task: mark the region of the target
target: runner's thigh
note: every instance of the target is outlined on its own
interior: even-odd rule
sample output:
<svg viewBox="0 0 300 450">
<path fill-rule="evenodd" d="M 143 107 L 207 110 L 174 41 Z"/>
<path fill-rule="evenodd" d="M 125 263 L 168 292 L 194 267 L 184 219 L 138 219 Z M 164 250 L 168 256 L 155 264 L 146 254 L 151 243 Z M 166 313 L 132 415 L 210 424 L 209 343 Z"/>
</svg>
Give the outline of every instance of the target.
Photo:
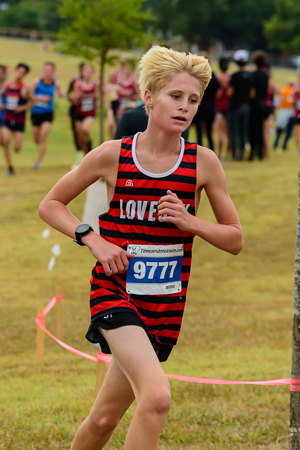
<svg viewBox="0 0 300 450">
<path fill-rule="evenodd" d="M 110 330 L 99 329 L 107 341 L 114 357 L 119 366 L 129 381 L 135 394 L 136 399 L 139 400 L 141 392 L 156 386 L 170 391 L 169 383 L 165 375 L 155 352 L 144 329 L 138 326 L 130 326 L 132 325 Z"/>
</svg>

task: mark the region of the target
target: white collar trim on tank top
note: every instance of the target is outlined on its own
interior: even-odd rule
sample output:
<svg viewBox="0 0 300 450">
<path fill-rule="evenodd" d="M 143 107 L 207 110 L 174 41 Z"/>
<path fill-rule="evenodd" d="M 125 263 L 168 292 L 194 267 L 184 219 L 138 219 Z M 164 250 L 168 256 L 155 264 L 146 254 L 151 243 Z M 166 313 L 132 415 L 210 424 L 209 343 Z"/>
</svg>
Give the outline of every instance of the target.
<svg viewBox="0 0 300 450">
<path fill-rule="evenodd" d="M 141 172 L 146 175 L 153 178 L 162 178 L 172 174 L 179 166 L 182 160 L 184 152 L 185 146 L 185 142 L 183 138 L 181 136 L 181 148 L 180 153 L 178 159 L 176 163 L 169 171 L 162 173 L 152 173 L 144 169 L 139 163 L 136 154 L 136 144 L 138 135 L 142 133 L 141 132 L 137 132 L 134 136 L 132 144 L 132 154 L 134 162 L 136 166 L 140 171 Z"/>
</svg>

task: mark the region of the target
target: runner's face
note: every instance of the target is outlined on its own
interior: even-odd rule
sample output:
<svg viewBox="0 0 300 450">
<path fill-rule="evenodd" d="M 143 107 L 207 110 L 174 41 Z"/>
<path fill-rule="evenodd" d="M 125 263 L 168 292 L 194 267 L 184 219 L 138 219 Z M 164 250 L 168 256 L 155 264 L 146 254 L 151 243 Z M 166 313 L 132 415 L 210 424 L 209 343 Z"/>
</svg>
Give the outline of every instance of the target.
<svg viewBox="0 0 300 450">
<path fill-rule="evenodd" d="M 201 86 L 199 80 L 195 77 L 186 72 L 184 72 L 177 75 L 154 96 L 151 96 L 151 91 L 146 91 L 145 96 L 145 103 L 147 100 L 147 94 L 150 102 L 150 118 L 162 127 L 171 132 L 181 132 L 188 128 L 191 123 L 194 116 L 197 112 Z"/>
<path fill-rule="evenodd" d="M 132 73 L 131 67 L 127 65 L 123 65 L 125 66 L 122 66 L 121 70 L 121 74 L 125 77 L 130 77 Z"/>
<path fill-rule="evenodd" d="M 92 78 L 93 72 L 93 68 L 91 66 L 87 65 L 86 65 L 83 67 L 82 74 L 83 79 L 88 80 L 90 80 Z"/>
<path fill-rule="evenodd" d="M 24 67 L 20 67 L 15 70 L 15 77 L 17 80 L 21 80 L 26 74 L 26 69 Z"/>
<path fill-rule="evenodd" d="M 44 79 L 52 81 L 54 77 L 55 73 L 54 67 L 51 65 L 45 65 L 43 69 L 43 75 Z"/>
</svg>

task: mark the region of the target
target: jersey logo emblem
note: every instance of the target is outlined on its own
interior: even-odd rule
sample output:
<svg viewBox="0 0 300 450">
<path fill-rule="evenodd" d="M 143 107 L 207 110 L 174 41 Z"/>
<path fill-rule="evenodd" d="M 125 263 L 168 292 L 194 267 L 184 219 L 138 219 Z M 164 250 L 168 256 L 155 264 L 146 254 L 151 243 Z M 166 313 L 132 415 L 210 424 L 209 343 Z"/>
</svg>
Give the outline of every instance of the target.
<svg viewBox="0 0 300 450">
<path fill-rule="evenodd" d="M 130 253 L 134 255 L 135 255 L 140 251 L 141 247 L 139 246 L 130 245 L 130 249 L 127 251 Z"/>
<path fill-rule="evenodd" d="M 133 181 L 129 179 L 129 180 L 126 181 L 125 186 L 133 187 Z"/>
</svg>

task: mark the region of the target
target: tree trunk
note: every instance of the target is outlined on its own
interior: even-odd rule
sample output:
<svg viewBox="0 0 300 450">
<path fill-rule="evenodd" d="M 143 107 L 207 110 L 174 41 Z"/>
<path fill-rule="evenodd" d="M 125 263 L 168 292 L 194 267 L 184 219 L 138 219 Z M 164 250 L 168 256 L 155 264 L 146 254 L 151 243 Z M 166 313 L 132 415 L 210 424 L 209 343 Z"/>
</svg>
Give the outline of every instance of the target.
<svg viewBox="0 0 300 450">
<path fill-rule="evenodd" d="M 295 261 L 294 299 L 293 324 L 292 362 L 292 369 L 291 377 L 294 378 L 300 379 L 300 170 L 299 168 L 298 177 L 298 205 L 297 228 L 296 250 Z M 290 405 L 290 450 L 300 450 L 300 384 L 291 384 Z"/>
<path fill-rule="evenodd" d="M 104 98 L 103 94 L 104 78 L 104 69 L 106 61 L 106 56 L 107 52 L 105 51 L 100 54 L 100 65 L 99 84 L 99 88 L 100 108 L 100 143 L 101 145 L 104 141 Z"/>
</svg>

